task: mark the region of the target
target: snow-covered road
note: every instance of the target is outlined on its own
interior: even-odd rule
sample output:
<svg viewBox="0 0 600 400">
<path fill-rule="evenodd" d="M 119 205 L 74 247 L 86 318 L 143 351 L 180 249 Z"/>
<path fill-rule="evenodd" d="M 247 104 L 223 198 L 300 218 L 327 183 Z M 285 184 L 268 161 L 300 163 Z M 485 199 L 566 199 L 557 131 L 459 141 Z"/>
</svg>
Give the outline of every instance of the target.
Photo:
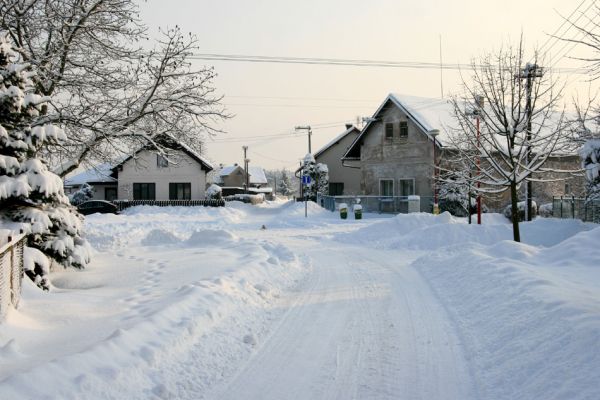
<svg viewBox="0 0 600 400">
<path fill-rule="evenodd" d="M 325 244 L 305 238 L 295 242 L 293 248 L 298 252 L 304 253 L 312 260 L 313 272 L 307 284 L 299 291 L 283 299 L 280 306 L 286 308 L 285 314 L 261 343 L 242 369 L 233 379 L 225 381 L 209 398 L 220 399 L 439 399 L 471 399 L 471 381 L 459 342 L 452 325 L 425 282 L 410 265 L 412 258 L 410 254 L 390 251 L 371 252 L 359 247 L 330 242 Z"/>
<path fill-rule="evenodd" d="M 269 204 L 259 207 L 229 202 L 226 208 L 134 208 L 119 216 L 95 215 L 86 218 L 87 237 L 96 250 L 93 264 L 84 271 L 54 271 L 52 292 L 44 294 L 26 282 L 20 309 L 10 313 L 0 327 L 0 399 L 285 399 L 565 399 L 600 399 L 600 267 L 600 227 L 571 220 L 540 219 L 522 226 L 526 244 L 512 243 L 510 225 L 500 215 L 485 215 L 483 226 L 467 225 L 463 219 L 422 214 L 392 216 L 368 215 L 362 221 L 345 220 L 313 204 L 306 220 L 302 204 Z"/>
</svg>

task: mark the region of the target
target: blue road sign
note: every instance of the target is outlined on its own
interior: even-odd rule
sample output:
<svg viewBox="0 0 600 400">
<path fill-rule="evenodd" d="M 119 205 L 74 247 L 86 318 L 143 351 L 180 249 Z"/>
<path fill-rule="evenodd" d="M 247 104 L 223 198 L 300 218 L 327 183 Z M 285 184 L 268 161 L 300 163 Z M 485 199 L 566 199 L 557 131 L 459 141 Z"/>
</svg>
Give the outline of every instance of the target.
<svg viewBox="0 0 600 400">
<path fill-rule="evenodd" d="M 302 182 L 305 186 L 306 185 L 310 184 L 311 180 L 310 176 L 307 175 L 303 175 L 302 178 Z"/>
</svg>

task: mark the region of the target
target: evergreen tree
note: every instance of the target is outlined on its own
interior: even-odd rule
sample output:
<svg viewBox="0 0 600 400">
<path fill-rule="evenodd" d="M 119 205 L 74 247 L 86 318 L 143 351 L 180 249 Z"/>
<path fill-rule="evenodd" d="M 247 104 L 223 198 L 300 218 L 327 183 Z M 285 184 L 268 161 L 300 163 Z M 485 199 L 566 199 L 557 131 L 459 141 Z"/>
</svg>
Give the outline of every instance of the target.
<svg viewBox="0 0 600 400">
<path fill-rule="evenodd" d="M 304 189 L 309 200 L 316 201 L 317 197 L 317 194 L 326 195 L 328 194 L 329 179 L 328 174 L 328 169 L 327 165 L 320 163 L 316 163 L 314 158 L 311 154 L 307 154 L 304 159 L 303 175 L 309 175 L 311 181 Z"/>
<path fill-rule="evenodd" d="M 294 190 L 287 171 L 284 168 L 281 172 L 281 178 L 280 178 L 277 190 L 278 193 L 284 196 L 289 196 L 293 194 Z"/>
<path fill-rule="evenodd" d="M 74 205 L 78 205 L 93 198 L 93 189 L 88 183 L 84 183 L 79 190 L 72 195 L 71 202 Z"/>
<path fill-rule="evenodd" d="M 66 267 L 83 268 L 89 261 L 89 247 L 86 241 L 81 238 L 82 218 L 70 204 L 64 193 L 62 181 L 58 176 L 49 171 L 45 161 L 39 157 L 43 146 L 58 143 L 66 139 L 62 130 L 52 124 L 44 114 L 49 98 L 40 96 L 36 90 L 33 80 L 35 76 L 30 65 L 20 62 L 19 55 L 13 50 L 5 34 L 0 33 L 0 219 L 20 224 L 24 231 L 28 234 L 25 255 L 26 274 L 39 286 L 45 289 L 49 288 L 48 276 L 50 262 L 54 261 Z"/>
</svg>

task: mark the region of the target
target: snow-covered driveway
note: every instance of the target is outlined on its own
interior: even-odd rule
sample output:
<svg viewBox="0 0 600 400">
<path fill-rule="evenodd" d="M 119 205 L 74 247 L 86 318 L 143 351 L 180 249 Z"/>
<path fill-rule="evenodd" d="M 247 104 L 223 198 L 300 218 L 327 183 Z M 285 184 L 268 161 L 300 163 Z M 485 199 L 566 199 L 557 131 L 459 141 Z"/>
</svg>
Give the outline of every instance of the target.
<svg viewBox="0 0 600 400">
<path fill-rule="evenodd" d="M 231 203 L 226 208 L 134 208 L 119 216 L 95 215 L 86 219 L 88 239 L 97 250 L 92 266 L 84 271 L 58 271 L 53 274 L 53 291 L 44 294 L 26 283 L 22 305 L 0 325 L 0 399 L 110 399 L 578 399 L 600 398 L 600 354 L 597 350 L 600 337 L 600 227 L 575 221 L 538 220 L 522 226 L 526 244 L 512 244 L 510 226 L 500 215 L 485 215 L 483 226 L 468 226 L 464 220 L 423 214 L 392 216 L 367 215 L 363 221 L 343 220 L 313 204 L 306 220 L 302 204 L 273 204 L 260 207 Z"/>
</svg>

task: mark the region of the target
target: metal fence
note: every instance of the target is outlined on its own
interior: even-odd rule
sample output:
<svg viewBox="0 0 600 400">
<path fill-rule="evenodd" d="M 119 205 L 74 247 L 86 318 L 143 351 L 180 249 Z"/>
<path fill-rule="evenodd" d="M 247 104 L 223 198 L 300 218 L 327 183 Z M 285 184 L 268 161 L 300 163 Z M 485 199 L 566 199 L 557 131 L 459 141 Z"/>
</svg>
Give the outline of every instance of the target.
<svg viewBox="0 0 600 400">
<path fill-rule="evenodd" d="M 216 207 L 221 207 L 225 206 L 225 200 L 221 199 L 205 199 L 203 200 L 129 200 L 115 200 L 111 202 L 116 205 L 119 211 L 123 210 L 130 207 L 143 205 L 163 207 L 172 206 L 184 206 L 188 207 L 193 206 Z"/>
<path fill-rule="evenodd" d="M 333 196 L 317 195 L 317 202 L 320 206 L 331 211 L 335 211 L 339 209 L 339 204 L 345 203 L 350 207 L 359 200 L 363 208 L 363 212 L 380 213 L 393 213 L 397 214 L 404 213 L 408 213 L 408 196 Z M 420 197 L 420 212 L 433 212 L 433 197 Z"/>
<path fill-rule="evenodd" d="M 563 196 L 561 197 L 553 197 L 553 216 L 557 218 L 572 219 L 579 219 L 586 222 L 600 223 L 600 200 L 589 200 L 582 198 Z"/>
<path fill-rule="evenodd" d="M 21 286 L 24 272 L 23 263 L 23 259 L 25 240 L 25 235 L 21 234 L 13 237 L 9 236 L 7 242 L 0 246 L 0 320 L 3 319 L 10 307 L 17 307 L 21 296 Z"/>
</svg>

